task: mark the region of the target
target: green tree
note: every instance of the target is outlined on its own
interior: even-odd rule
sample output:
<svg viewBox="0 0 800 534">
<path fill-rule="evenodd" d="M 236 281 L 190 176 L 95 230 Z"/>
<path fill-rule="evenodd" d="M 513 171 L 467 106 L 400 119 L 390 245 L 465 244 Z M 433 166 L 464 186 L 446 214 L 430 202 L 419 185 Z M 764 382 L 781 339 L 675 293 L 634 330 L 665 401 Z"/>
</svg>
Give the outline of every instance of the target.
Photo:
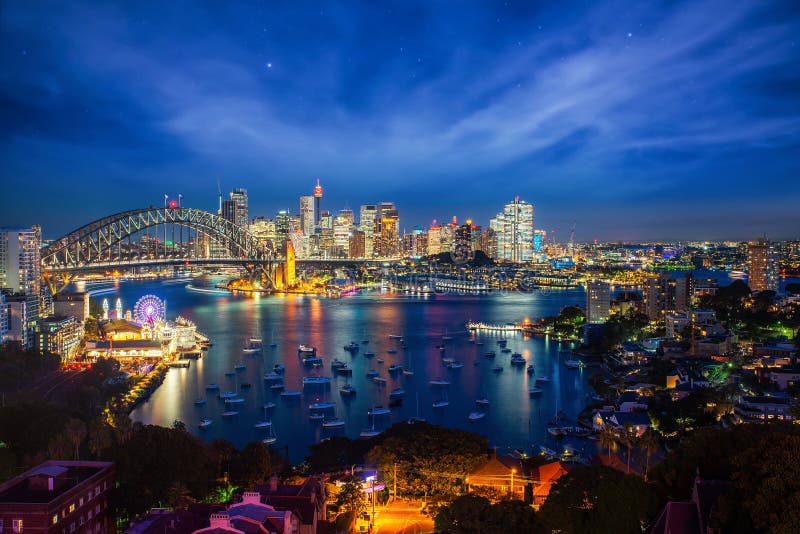
<svg viewBox="0 0 800 534">
<path fill-rule="evenodd" d="M 624 474 L 614 469 L 603 466 L 576 466 L 567 474 L 560 478 L 551 491 L 547 499 L 537 515 L 538 519 L 551 531 L 568 532 L 572 534 L 593 533 L 601 534 L 608 533 L 621 534 L 642 532 L 658 511 L 659 503 L 654 489 L 639 477 Z"/>
<path fill-rule="evenodd" d="M 655 452 L 660 448 L 660 442 L 657 435 L 649 428 L 642 436 L 639 441 L 640 446 L 642 447 L 645 453 L 646 463 L 644 473 L 644 478 L 647 482 L 649 473 L 650 459 Z"/>
<path fill-rule="evenodd" d="M 272 463 L 270 453 L 267 447 L 263 444 L 259 442 L 250 442 L 244 448 L 238 456 L 235 474 L 233 478 L 234 483 L 250 490 L 257 484 L 265 481 L 269 478 L 272 471 Z"/>
<path fill-rule="evenodd" d="M 440 508 L 434 519 L 434 524 L 436 532 L 451 534 L 482 534 L 491 516 L 491 504 L 487 498 L 470 494 L 458 497 L 449 505 Z"/>
<path fill-rule="evenodd" d="M 94 458 L 101 458 L 104 452 L 111 448 L 113 444 L 113 430 L 104 419 L 101 415 L 91 421 L 88 428 L 88 447 L 90 452 Z"/>
<path fill-rule="evenodd" d="M 339 488 L 339 490 L 335 497 L 335 504 L 342 510 L 352 511 L 355 516 L 359 516 L 366 508 L 366 502 L 363 485 L 363 480 L 355 476 L 351 476 L 344 479 L 343 483 Z"/>
<path fill-rule="evenodd" d="M 600 440 L 601 446 L 607 450 L 608 458 L 610 462 L 612 452 L 616 452 L 618 445 L 618 437 L 616 432 L 610 425 L 605 425 L 602 429 L 600 433 Z"/>
</svg>

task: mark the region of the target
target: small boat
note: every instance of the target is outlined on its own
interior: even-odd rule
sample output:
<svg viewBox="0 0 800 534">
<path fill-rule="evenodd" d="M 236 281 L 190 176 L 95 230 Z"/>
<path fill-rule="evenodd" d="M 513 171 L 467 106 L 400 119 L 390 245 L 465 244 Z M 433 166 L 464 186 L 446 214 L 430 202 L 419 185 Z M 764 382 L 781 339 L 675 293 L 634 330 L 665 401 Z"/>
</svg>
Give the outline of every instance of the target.
<svg viewBox="0 0 800 534">
<path fill-rule="evenodd" d="M 564 456 L 569 457 L 577 455 L 577 452 L 575 448 L 568 444 L 564 446 Z"/>
<path fill-rule="evenodd" d="M 340 375 L 352 375 L 353 371 L 351 367 L 347 365 L 335 369 L 336 373 Z"/>
<path fill-rule="evenodd" d="M 199 398 L 194 401 L 194 405 L 198 406 L 206 404 L 207 400 L 203 398 Z"/>
<path fill-rule="evenodd" d="M 548 376 L 544 375 L 540 376 L 537 376 L 535 379 L 536 382 L 550 382 L 550 378 Z"/>
<path fill-rule="evenodd" d="M 237 397 L 238 395 L 237 393 L 232 391 L 228 391 L 228 392 L 221 393 L 217 396 L 221 399 L 225 400 Z"/>
<path fill-rule="evenodd" d="M 457 361 L 453 358 L 449 357 L 443 357 L 441 360 L 443 363 L 448 364 L 456 362 Z"/>
<path fill-rule="evenodd" d="M 451 363 L 446 366 L 450 369 L 460 369 L 464 367 L 463 364 L 457 361 Z"/>
<path fill-rule="evenodd" d="M 324 420 L 322 424 L 323 428 L 340 428 L 344 426 L 346 422 L 340 419 L 337 418 L 335 419 Z"/>
<path fill-rule="evenodd" d="M 505 347 L 501 349 L 502 354 L 503 353 L 510 353 L 511 351 L 511 349 L 509 348 L 505 348 Z"/>
<path fill-rule="evenodd" d="M 390 392 L 389 396 L 392 397 L 401 397 L 405 394 L 405 390 L 401 388 L 395 388 Z"/>
<path fill-rule="evenodd" d="M 578 369 L 583 366 L 582 362 L 575 360 L 569 359 L 564 361 L 564 365 L 569 369 Z"/>
<path fill-rule="evenodd" d="M 214 383 L 211 383 L 206 386 L 206 390 L 219 390 L 219 386 L 218 385 Z"/>
<path fill-rule="evenodd" d="M 531 364 L 529 364 L 526 369 L 527 374 L 533 374 L 534 372 L 534 366 Z"/>
<path fill-rule="evenodd" d="M 359 436 L 361 438 L 370 438 L 375 437 L 381 434 L 381 431 L 376 430 L 373 428 L 370 428 L 362 430 Z"/>
<path fill-rule="evenodd" d="M 313 412 L 309 414 L 309 419 L 313 421 L 322 421 L 325 419 L 325 415 L 322 413 L 317 412 Z"/>
<path fill-rule="evenodd" d="M 379 358 L 376 359 L 377 363 L 382 364 L 383 364 L 385 360 L 384 359 L 379 357 Z"/>
<path fill-rule="evenodd" d="M 398 351 L 395 349 L 388 349 L 387 352 L 389 354 L 396 354 Z"/>
<path fill-rule="evenodd" d="M 401 365 L 397 364 L 393 364 L 388 368 L 388 372 L 391 373 L 399 372 L 403 370 L 403 368 Z"/>
<path fill-rule="evenodd" d="M 235 371 L 226 371 L 225 374 L 226 377 L 232 377 L 236 375 Z"/>
<path fill-rule="evenodd" d="M 303 354 L 315 354 L 316 352 L 316 348 L 314 347 L 303 344 L 298 345 L 298 353 Z"/>
<path fill-rule="evenodd" d="M 199 425 L 198 423 L 199 428 L 207 428 L 213 423 L 210 419 L 204 418 L 200 420 Z"/>
<path fill-rule="evenodd" d="M 306 357 L 302 359 L 303 363 L 306 365 L 321 365 L 323 361 L 322 358 L 316 357 L 317 356 L 313 356 L 309 357 Z"/>
<path fill-rule="evenodd" d="M 496 342 L 497 344 L 503 346 L 507 343 L 507 340 L 503 338 L 500 338 L 496 340 Z"/>
<path fill-rule="evenodd" d="M 244 403 L 245 399 L 241 397 L 232 397 L 234 398 L 229 398 L 225 399 L 226 404 L 239 404 Z"/>
<path fill-rule="evenodd" d="M 302 391 L 292 390 L 287 390 L 280 393 L 281 398 L 282 397 L 298 397 L 302 395 Z"/>
<path fill-rule="evenodd" d="M 249 343 L 252 345 L 259 345 L 263 342 L 262 338 L 256 337 L 252 337 L 249 339 Z"/>
<path fill-rule="evenodd" d="M 339 388 L 340 394 L 347 396 L 355 395 L 356 393 L 356 389 L 351 385 L 347 384 L 345 385 L 344 385 Z"/>
<path fill-rule="evenodd" d="M 475 341 L 475 345 L 478 346 L 482 346 L 485 344 L 481 341 Z"/>
<path fill-rule="evenodd" d="M 557 453 L 553 450 L 543 445 L 540 445 L 539 447 L 541 454 L 549 457 L 553 457 L 557 456 Z"/>
<path fill-rule="evenodd" d="M 375 353 L 370 351 L 366 352 L 364 352 L 363 355 L 366 358 L 371 358 L 375 356 Z"/>
<path fill-rule="evenodd" d="M 270 445 L 275 443 L 277 440 L 277 438 L 273 436 L 269 436 L 261 440 L 262 443 L 266 445 Z"/>
<path fill-rule="evenodd" d="M 527 362 L 524 357 L 520 356 L 515 356 L 510 359 L 510 364 L 516 366 L 522 366 L 526 365 Z"/>
<path fill-rule="evenodd" d="M 311 404 L 307 407 L 311 410 L 321 410 L 333 408 L 337 405 L 336 404 L 332 402 L 316 402 Z"/>
<path fill-rule="evenodd" d="M 476 412 L 471 412 L 467 418 L 471 421 L 476 421 L 484 418 L 486 414 L 484 412 L 480 412 L 474 411 Z"/>
<path fill-rule="evenodd" d="M 541 388 L 537 387 L 533 387 L 529 389 L 529 395 L 532 396 L 540 395 L 541 394 L 543 390 Z"/>
<path fill-rule="evenodd" d="M 260 349 L 262 348 L 258 347 L 249 346 L 242 349 L 242 352 L 246 354 L 251 354 L 258 353 L 262 350 Z"/>
<path fill-rule="evenodd" d="M 383 377 L 379 376 L 374 376 L 372 379 L 374 383 L 381 384 L 381 385 L 387 383 L 387 379 Z"/>
<path fill-rule="evenodd" d="M 475 403 L 478 405 L 483 406 L 488 406 L 490 403 L 489 399 L 485 397 L 481 397 L 483 398 L 476 399 Z"/>
<path fill-rule="evenodd" d="M 317 376 L 313 376 L 311 377 L 304 377 L 302 381 L 304 385 L 324 385 L 328 384 L 332 381 L 329 377 Z"/>
<path fill-rule="evenodd" d="M 243 382 L 240 384 L 240 388 L 245 389 L 249 389 L 251 386 L 252 385 L 248 382 Z"/>
<path fill-rule="evenodd" d="M 450 382 L 446 380 L 442 379 L 435 379 L 429 381 L 429 384 L 435 386 L 445 386 L 450 385 Z"/>
<path fill-rule="evenodd" d="M 234 369 L 237 370 L 237 371 L 246 369 L 246 365 L 244 363 L 240 363 L 235 366 Z"/>
<path fill-rule="evenodd" d="M 522 357 L 522 354 L 517 352 L 513 352 L 512 354 L 512 358 L 515 357 Z"/>
<path fill-rule="evenodd" d="M 379 376 L 380 373 L 376 370 L 369 370 L 366 374 L 367 377 L 372 378 L 378 376 Z"/>
<path fill-rule="evenodd" d="M 411 369 L 407 368 L 403 368 L 402 373 L 406 376 L 412 376 L 414 375 L 414 371 Z"/>
<path fill-rule="evenodd" d="M 352 352 L 357 352 L 359 349 L 359 345 L 353 341 L 343 347 L 345 351 Z"/>
<path fill-rule="evenodd" d="M 268 410 L 272 409 L 276 407 L 276 403 L 272 402 L 267 402 L 262 406 L 264 410 Z"/>
<path fill-rule="evenodd" d="M 390 409 L 377 406 L 370 409 L 367 411 L 368 416 L 374 416 L 385 415 L 390 413 Z"/>
<path fill-rule="evenodd" d="M 283 373 L 285 370 L 285 366 L 280 364 L 275 364 L 273 368 L 273 371 L 276 373 Z"/>
<path fill-rule="evenodd" d="M 239 412 L 234 410 L 229 410 L 221 413 L 221 416 L 224 417 L 231 417 L 235 416 L 239 414 Z"/>
<path fill-rule="evenodd" d="M 280 390 L 284 389 L 284 384 L 281 382 L 277 382 L 279 383 L 273 383 L 270 387 L 271 390 Z"/>
<path fill-rule="evenodd" d="M 390 334 L 389 337 L 389 339 L 397 340 L 401 340 L 402 338 L 402 336 L 393 334 Z"/>
<path fill-rule="evenodd" d="M 496 357 L 496 353 L 493 351 L 489 351 L 483 354 L 485 355 L 482 355 L 486 358 L 494 358 Z"/>
<path fill-rule="evenodd" d="M 347 365 L 346 362 L 344 362 L 335 358 L 331 363 L 331 368 L 334 369 L 334 370 Z"/>
<path fill-rule="evenodd" d="M 270 382 L 280 381 L 284 378 L 280 374 L 273 372 L 272 372 L 265 374 L 264 377 L 263 377 L 265 381 Z"/>
<path fill-rule="evenodd" d="M 446 407 L 450 404 L 448 400 L 442 399 L 443 400 L 434 401 L 432 405 L 434 409 L 435 408 L 442 408 Z"/>
<path fill-rule="evenodd" d="M 271 426 L 273 422 L 266 420 L 262 421 L 260 421 L 255 424 L 253 428 L 266 428 Z"/>
<path fill-rule="evenodd" d="M 503 371 L 503 367 L 500 365 L 496 365 L 492 367 L 492 371 L 496 373 L 502 372 Z"/>
</svg>

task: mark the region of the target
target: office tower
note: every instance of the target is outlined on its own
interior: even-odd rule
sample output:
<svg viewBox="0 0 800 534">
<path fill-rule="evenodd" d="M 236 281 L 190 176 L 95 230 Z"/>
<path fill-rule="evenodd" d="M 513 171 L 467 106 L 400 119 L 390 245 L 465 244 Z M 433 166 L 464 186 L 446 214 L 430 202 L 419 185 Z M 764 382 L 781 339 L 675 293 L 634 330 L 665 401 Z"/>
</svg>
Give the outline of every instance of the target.
<svg viewBox="0 0 800 534">
<path fill-rule="evenodd" d="M 586 288 L 587 303 L 586 306 L 586 324 L 601 324 L 607 322 L 609 315 L 611 292 L 610 284 L 606 282 L 593 280 L 588 282 Z"/>
<path fill-rule="evenodd" d="M 474 246 L 474 250 L 480 250 L 487 256 L 490 258 L 494 258 L 497 250 L 497 240 L 495 231 L 490 227 L 482 232 L 477 239 Z"/>
<path fill-rule="evenodd" d="M 315 220 L 315 226 L 320 226 L 320 217 L 321 219 L 320 205 L 321 199 L 323 195 L 323 190 L 320 184 L 320 180 L 318 178 L 314 191 L 313 195 L 315 200 L 315 209 L 314 211 L 316 219 Z"/>
<path fill-rule="evenodd" d="M 317 222 L 316 220 L 314 204 L 314 196 L 300 196 L 300 207 L 301 229 L 304 235 L 310 236 L 314 233 Z"/>
<path fill-rule="evenodd" d="M 230 199 L 226 199 L 222 201 L 221 215 L 223 219 L 227 220 L 235 224 L 237 216 L 236 209 L 236 202 Z"/>
<path fill-rule="evenodd" d="M 333 225 L 334 219 L 332 215 L 329 210 L 323 210 L 319 215 L 319 221 L 318 226 L 319 224 L 320 229 L 329 230 L 333 230 Z"/>
<path fill-rule="evenodd" d="M 381 202 L 377 208 L 375 225 L 374 246 L 374 252 L 376 256 L 383 257 L 389 257 L 396 256 L 400 251 L 400 226 L 399 213 L 393 202 Z"/>
<path fill-rule="evenodd" d="M 7 288 L 16 293 L 24 293 L 39 296 L 41 287 L 40 249 L 41 245 L 41 230 L 37 225 L 29 229 L 0 229 L 0 288 Z"/>
<path fill-rule="evenodd" d="M 495 232 L 497 239 L 495 258 L 513 262 L 527 262 L 533 258 L 534 210 L 533 205 L 519 199 L 516 196 L 513 202 L 505 205 L 503 211 L 490 220 L 490 226 Z"/>
<path fill-rule="evenodd" d="M 773 244 L 762 238 L 758 240 L 749 242 L 747 247 L 748 261 L 748 285 L 752 291 L 778 290 L 778 280 L 775 262 L 775 254 Z"/>
<path fill-rule="evenodd" d="M 348 248 L 350 258 L 365 258 L 365 233 L 362 231 L 357 229 L 353 229 L 350 236 Z"/>
<path fill-rule="evenodd" d="M 473 250 L 473 229 L 470 220 L 466 224 L 455 227 L 454 244 L 451 250 L 455 259 L 461 261 L 465 261 L 471 258 Z"/>
<path fill-rule="evenodd" d="M 365 243 L 364 258 L 372 258 L 374 254 L 374 232 L 377 209 L 377 205 L 363 205 L 360 207 L 359 224 L 359 230 L 363 232 L 365 237 Z"/>
<path fill-rule="evenodd" d="M 675 311 L 683 312 L 692 307 L 692 297 L 694 290 L 693 277 L 691 273 L 687 272 L 684 277 L 682 277 L 675 279 Z"/>
<path fill-rule="evenodd" d="M 643 298 L 646 316 L 652 321 L 662 320 L 667 312 L 676 311 L 676 291 L 677 285 L 676 280 L 666 273 L 661 273 L 656 277 L 648 278 L 645 282 L 643 289 Z"/>
<path fill-rule="evenodd" d="M 428 255 L 435 255 L 441 253 L 441 226 L 437 225 L 436 220 L 434 220 L 428 231 L 427 252 Z"/>
<path fill-rule="evenodd" d="M 344 208 L 339 212 L 339 216 L 346 220 L 348 224 L 353 225 L 355 222 L 354 216 L 354 212 L 349 208 Z"/>
<path fill-rule="evenodd" d="M 350 217 L 343 211 L 335 217 L 333 225 L 334 245 L 337 249 L 337 254 L 345 257 L 349 257 L 349 246 L 352 223 L 352 211 L 348 210 Z"/>
<path fill-rule="evenodd" d="M 533 247 L 534 252 L 538 253 L 542 252 L 544 241 L 546 237 L 546 231 L 542 230 L 534 230 L 534 234 Z"/>
<path fill-rule="evenodd" d="M 246 227 L 249 219 L 248 208 L 248 197 L 247 190 L 242 188 L 237 188 L 229 193 L 230 200 L 233 200 L 235 204 L 236 214 L 234 222 L 239 226 Z"/>
</svg>

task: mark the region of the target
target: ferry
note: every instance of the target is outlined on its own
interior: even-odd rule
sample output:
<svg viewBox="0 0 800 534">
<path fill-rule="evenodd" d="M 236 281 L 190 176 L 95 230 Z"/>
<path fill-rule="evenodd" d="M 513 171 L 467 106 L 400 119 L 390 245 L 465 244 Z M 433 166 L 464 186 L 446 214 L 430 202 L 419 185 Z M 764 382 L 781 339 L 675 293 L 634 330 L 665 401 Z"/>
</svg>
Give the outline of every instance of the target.
<svg viewBox="0 0 800 534">
<path fill-rule="evenodd" d="M 210 419 L 204 418 L 200 420 L 199 425 L 198 423 L 199 428 L 207 428 L 213 423 Z"/>
<path fill-rule="evenodd" d="M 512 332 L 520 330 L 519 326 L 513 323 L 499 324 L 491 324 L 479 322 L 473 322 L 471 321 L 467 323 L 467 329 L 471 331 L 479 331 Z"/>
<path fill-rule="evenodd" d="M 484 418 L 486 414 L 484 412 L 480 412 L 474 411 L 476 412 L 471 412 L 467 418 L 471 421 L 476 421 Z"/>
</svg>

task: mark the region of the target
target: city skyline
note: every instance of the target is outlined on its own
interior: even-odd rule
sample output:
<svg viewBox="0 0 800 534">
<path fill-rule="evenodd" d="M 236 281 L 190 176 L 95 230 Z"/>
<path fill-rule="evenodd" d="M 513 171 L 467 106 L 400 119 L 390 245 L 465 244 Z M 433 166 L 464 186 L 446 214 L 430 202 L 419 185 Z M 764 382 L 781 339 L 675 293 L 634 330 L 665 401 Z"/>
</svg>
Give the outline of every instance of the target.
<svg viewBox="0 0 800 534">
<path fill-rule="evenodd" d="M 653 7 L 607 2 L 564 9 L 507 4 L 450 10 L 446 5 L 399 4 L 388 7 L 303 7 L 262 9 L 135 6 L 61 6 L 9 5 L 3 12 L 3 119 L 0 226 L 42 225 L 45 236 L 56 237 L 103 215 L 157 203 L 164 192 L 184 193 L 184 204 L 214 211 L 218 179 L 224 190 L 245 187 L 250 193 L 250 213 L 270 216 L 284 207 L 297 211 L 297 197 L 311 194 L 317 177 L 325 187 L 324 210 L 390 200 L 402 211 L 405 229 L 456 216 L 485 222 L 517 194 L 534 204 L 540 227 L 565 240 L 575 219 L 578 241 L 614 240 L 794 238 L 798 227 L 800 117 L 795 79 L 800 53 L 795 35 L 800 12 L 791 2 L 707 2 Z"/>
</svg>

